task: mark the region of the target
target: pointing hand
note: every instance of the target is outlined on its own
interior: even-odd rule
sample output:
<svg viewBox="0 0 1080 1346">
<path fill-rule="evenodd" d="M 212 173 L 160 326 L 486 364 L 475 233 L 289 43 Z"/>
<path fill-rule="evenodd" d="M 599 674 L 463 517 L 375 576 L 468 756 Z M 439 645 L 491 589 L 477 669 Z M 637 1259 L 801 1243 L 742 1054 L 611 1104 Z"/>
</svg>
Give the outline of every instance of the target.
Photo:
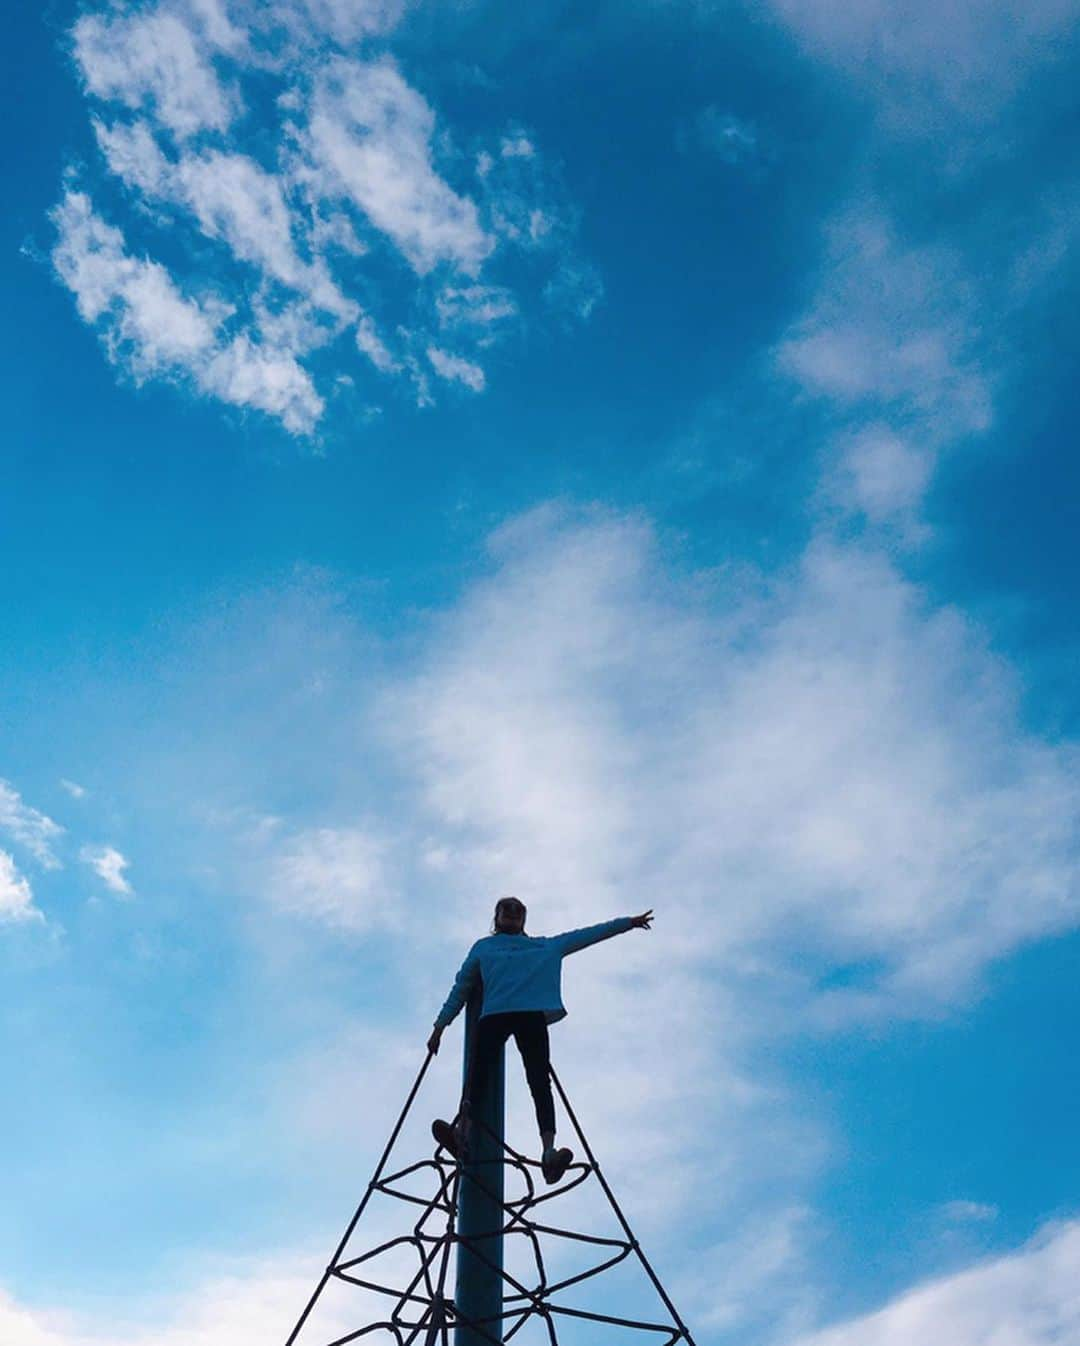
<svg viewBox="0 0 1080 1346">
<path fill-rule="evenodd" d="M 653 909 L 649 910 L 639 915 L 631 917 L 632 927 L 646 930 L 650 929 L 653 919 Z"/>
</svg>

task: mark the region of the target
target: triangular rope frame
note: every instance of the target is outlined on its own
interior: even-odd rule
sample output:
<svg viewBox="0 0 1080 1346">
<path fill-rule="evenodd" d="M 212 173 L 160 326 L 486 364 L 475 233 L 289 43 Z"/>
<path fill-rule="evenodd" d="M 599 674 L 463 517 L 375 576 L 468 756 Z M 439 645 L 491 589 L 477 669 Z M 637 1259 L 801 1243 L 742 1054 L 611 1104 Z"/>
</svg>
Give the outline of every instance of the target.
<svg viewBox="0 0 1080 1346">
<path fill-rule="evenodd" d="M 642 1249 L 601 1170 L 554 1069 L 550 1075 L 587 1161 L 571 1164 L 564 1179 L 549 1191 L 538 1194 L 534 1174 L 541 1166 L 502 1142 L 502 1155 L 496 1162 L 521 1174 L 526 1195 L 502 1202 L 476 1172 L 484 1163 L 471 1163 L 466 1171 L 440 1146 L 431 1159 L 424 1159 L 384 1176 L 384 1170 L 431 1062 L 429 1052 L 415 1080 L 366 1191 L 320 1281 L 284 1345 L 293 1346 L 332 1277 L 396 1301 L 388 1315 L 324 1344 L 342 1346 L 378 1331 L 389 1332 L 398 1346 L 452 1346 L 452 1329 L 460 1323 L 494 1346 L 508 1344 L 532 1317 L 543 1320 L 551 1346 L 559 1346 L 558 1321 L 563 1317 L 655 1334 L 656 1346 L 696 1345 Z M 551 1297 L 611 1269 L 632 1255 L 638 1260 L 671 1318 L 666 1324 L 629 1319 L 553 1303 Z M 535 1208 L 568 1192 L 586 1181 L 594 1173 L 625 1237 L 602 1237 L 559 1228 L 530 1218 Z M 446 1289 L 451 1249 L 464 1246 L 480 1261 L 498 1271 L 505 1287 L 499 1316 L 471 1320 L 459 1314 Z M 410 1234 L 399 1235 L 358 1256 L 342 1260 L 344 1251 L 374 1192 L 418 1206 L 420 1211 Z M 464 1238 L 455 1229 L 459 1184 L 464 1180 L 473 1182 L 503 1210 L 503 1226 Z M 585 1271 L 549 1284 L 539 1235 L 568 1239 L 594 1247 L 602 1260 Z M 538 1280 L 532 1289 L 489 1259 L 479 1244 L 499 1233 L 525 1235 L 535 1258 Z M 385 1252 L 411 1244 L 418 1254 L 418 1269 L 404 1287 L 385 1285 L 362 1274 L 366 1265 Z M 425 1198 L 396 1186 L 418 1172 L 434 1170 L 438 1185 L 434 1197 Z M 425 1226 L 440 1215 L 441 1231 L 431 1232 Z"/>
</svg>

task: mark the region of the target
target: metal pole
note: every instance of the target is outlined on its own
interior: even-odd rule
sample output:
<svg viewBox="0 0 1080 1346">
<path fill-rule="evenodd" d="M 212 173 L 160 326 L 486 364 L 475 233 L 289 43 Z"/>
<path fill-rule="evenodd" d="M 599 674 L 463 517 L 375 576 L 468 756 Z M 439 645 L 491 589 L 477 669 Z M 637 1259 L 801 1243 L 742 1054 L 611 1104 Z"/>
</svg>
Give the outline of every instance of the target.
<svg viewBox="0 0 1080 1346">
<path fill-rule="evenodd" d="M 503 1142 L 504 1138 L 504 1048 L 500 1048 L 486 1073 L 486 1085 L 472 1105 L 468 1158 L 463 1167 L 458 1193 L 457 1223 L 458 1247 L 455 1304 L 457 1322 L 454 1335 L 455 1346 L 491 1346 L 502 1342 L 504 1186 Z M 467 1084 L 479 1017 L 480 997 L 475 995 L 468 1004 L 466 1015 L 463 1081 Z"/>
</svg>

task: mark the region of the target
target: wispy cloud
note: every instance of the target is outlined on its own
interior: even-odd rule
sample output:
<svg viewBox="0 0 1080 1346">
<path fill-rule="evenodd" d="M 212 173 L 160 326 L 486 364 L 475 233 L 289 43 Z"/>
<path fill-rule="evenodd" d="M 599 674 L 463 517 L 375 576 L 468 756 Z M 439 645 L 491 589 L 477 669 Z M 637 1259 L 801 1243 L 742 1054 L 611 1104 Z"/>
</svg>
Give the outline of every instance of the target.
<svg viewBox="0 0 1080 1346">
<path fill-rule="evenodd" d="M 373 829 L 324 827 L 309 829 L 274 842 L 269 849 L 269 898 L 280 910 L 304 915 L 353 932 L 393 929 L 398 925 L 397 891 L 391 867 L 386 862 L 387 843 Z"/>
<path fill-rule="evenodd" d="M 41 914 L 34 906 L 32 889 L 28 880 L 18 872 L 13 856 L 0 849 L 0 924 L 37 919 L 42 919 Z"/>
<path fill-rule="evenodd" d="M 132 1315 L 116 1316 L 107 1324 L 58 1309 L 37 1309 L 20 1303 L 10 1295 L 0 1290 L 0 1339 L 8 1346 L 260 1346 L 282 1334 L 282 1325 L 294 1321 L 318 1276 L 317 1262 L 307 1249 L 296 1249 L 290 1257 L 242 1263 L 233 1260 L 218 1274 L 206 1277 L 191 1291 L 158 1305 L 153 1321 L 141 1321 Z M 327 1338 L 345 1333 L 352 1321 L 346 1313 L 323 1306 L 318 1325 L 326 1328 Z"/>
<path fill-rule="evenodd" d="M 922 504 L 935 467 L 936 450 L 921 436 L 917 427 L 908 426 L 901 433 L 882 422 L 873 420 L 836 438 L 837 457 L 823 484 L 823 493 L 848 513 L 862 516 L 873 525 L 899 524 L 910 541 L 925 536 L 920 521 Z"/>
<path fill-rule="evenodd" d="M 961 255 L 941 245 L 906 246 L 880 201 L 865 198 L 841 211 L 828 225 L 819 282 L 805 314 L 793 323 L 774 351 L 777 370 L 824 409 L 827 450 L 818 497 L 831 507 L 892 531 L 911 545 L 928 536 L 922 521 L 922 502 L 942 453 L 992 428 L 996 377 L 983 328 L 982 303 Z"/>
<path fill-rule="evenodd" d="M 794 1205 L 742 1223 L 731 1237 L 699 1251 L 677 1285 L 681 1311 L 693 1324 L 698 1340 L 714 1337 L 735 1339 L 734 1334 L 767 1322 L 770 1340 L 784 1340 L 807 1328 L 816 1318 L 818 1303 L 806 1252 L 814 1217 L 808 1208 Z"/>
<path fill-rule="evenodd" d="M 805 974 L 839 963 L 862 964 L 849 1002 L 882 996 L 911 1011 L 961 995 L 982 966 L 1024 940 L 1080 922 L 1074 878 L 1075 753 L 1026 736 L 1019 727 L 1014 691 L 973 627 L 956 611 L 936 610 L 878 553 L 816 539 L 792 577 L 767 595 L 724 591 L 712 612 L 668 585 L 648 528 L 617 518 L 581 526 L 538 515 L 495 538 L 498 575 L 470 595 L 414 691 L 399 694 L 399 723 L 411 742 L 428 800 L 458 867 L 498 886 L 508 861 L 566 917 L 583 891 L 605 906 L 649 903 L 657 893 L 678 893 L 681 917 L 709 936 L 695 947 L 717 959 L 766 944 L 775 958 L 794 951 Z"/>
<path fill-rule="evenodd" d="M 461 357 L 434 346 L 429 346 L 426 353 L 428 360 L 438 376 L 443 380 L 461 383 L 475 392 L 481 392 L 485 385 L 484 371 L 477 365 Z"/>
<path fill-rule="evenodd" d="M 422 405 L 431 399 L 422 363 L 435 332 L 452 322 L 458 346 L 450 378 L 480 392 L 486 379 L 476 357 L 520 323 L 521 301 L 504 283 L 481 282 L 481 272 L 516 251 L 549 256 L 548 275 L 522 282 L 581 318 L 589 306 L 550 279 L 589 272 L 576 253 L 574 216 L 533 142 L 522 131 L 492 133 L 469 170 L 434 110 L 385 51 L 355 55 L 355 37 L 389 32 L 400 14 L 397 4 L 348 5 L 311 0 L 234 10 L 177 0 L 84 14 L 73 30 L 74 57 L 95 110 L 94 127 L 104 167 L 129 193 L 118 201 L 107 177 L 92 189 L 95 200 L 107 194 L 125 218 L 122 230 L 107 222 L 86 186 L 70 181 L 53 218 L 59 237 L 52 257 L 58 278 L 75 294 L 81 317 L 97 328 L 114 363 L 137 379 L 171 378 L 202 394 L 276 417 L 292 434 L 312 434 L 328 404 L 319 388 L 352 376 L 357 351 L 368 358 L 372 376 L 410 381 Z M 265 99 L 268 80 L 277 87 L 276 101 Z M 402 323 L 403 300 L 415 318 Z"/>
<path fill-rule="evenodd" d="M 268 277 L 297 292 L 302 299 L 321 312 L 346 322 L 356 318 L 360 307 L 345 298 L 330 277 L 326 263 L 321 257 L 310 263 L 301 260 L 293 235 L 293 220 L 282 180 L 247 155 L 216 150 L 184 154 L 174 162 L 165 156 L 145 123 L 107 125 L 95 122 L 96 137 L 111 171 L 152 201 L 169 202 L 189 209 L 205 237 L 225 242 L 234 259 L 252 265 Z"/>
<path fill-rule="evenodd" d="M 98 327 L 111 360 L 131 373 L 136 381 L 165 376 L 188 376 L 197 388 L 235 406 L 256 408 L 278 417 L 289 431 L 310 432 L 326 405 L 290 349 L 255 341 L 245 332 L 230 338 L 225 326 L 232 314 L 229 304 L 213 295 L 203 299 L 183 294 L 169 272 L 159 263 L 131 254 L 121 231 L 102 220 L 85 193 L 68 191 L 53 214 L 59 238 L 52 258 L 58 274 L 75 296 L 81 317 Z"/>
<path fill-rule="evenodd" d="M 1080 1277 L 1080 1224 L 1072 1222 L 1046 1228 L 1023 1249 L 907 1292 L 882 1309 L 846 1324 L 800 1338 L 793 1346 L 899 1346 L 921 1340 L 948 1342 L 952 1346 L 981 1346 L 989 1341 L 1007 1346 L 1059 1346 L 1080 1340 L 1080 1303 L 1075 1290 Z"/>
<path fill-rule="evenodd" d="M 998 1217 L 998 1208 L 991 1204 L 964 1199 L 957 1199 L 944 1203 L 939 1210 L 940 1217 L 949 1222 L 957 1224 L 968 1223 L 990 1223 Z"/>
<path fill-rule="evenodd" d="M 225 131 L 237 106 L 218 78 L 208 45 L 193 24 L 186 6 L 164 6 L 125 13 L 84 15 L 73 27 L 74 53 L 89 92 L 99 99 L 117 102 L 131 111 L 150 111 L 163 127 L 182 139 L 204 130 Z"/>
<path fill-rule="evenodd" d="M 437 296 L 436 305 L 440 324 L 448 328 L 465 327 L 477 327 L 486 328 L 503 320 L 511 319 L 517 315 L 518 307 L 512 294 L 504 287 L 488 285 L 475 285 L 455 286 L 449 285 Z"/>
<path fill-rule="evenodd" d="M 917 421 L 917 430 L 933 444 L 987 429 L 992 417 L 991 383 L 980 359 L 981 334 L 974 295 L 962 260 L 945 247 L 910 248 L 899 239 L 887 215 L 870 202 L 846 210 L 830 225 L 821 285 L 809 313 L 797 322 L 778 348 L 778 360 L 810 394 L 830 398 L 839 406 L 864 412 L 886 409 Z"/>
<path fill-rule="evenodd" d="M 4 780 L 0 780 L 0 831 L 4 832 L 16 843 L 26 848 L 43 867 L 52 869 L 61 867 L 53 848 L 54 843 L 63 835 L 64 829 L 45 814 L 26 804 L 17 790 Z"/>
<path fill-rule="evenodd" d="M 677 129 L 676 142 L 679 149 L 685 153 L 704 151 L 729 166 L 744 165 L 763 167 L 765 156 L 759 131 L 753 124 L 711 103 L 699 111 L 696 116 Z"/>
<path fill-rule="evenodd" d="M 82 848 L 80 852 L 80 859 L 92 868 L 109 890 L 121 896 L 133 896 L 134 891 L 124 872 L 130 866 L 130 862 L 119 850 L 109 845 L 89 845 Z"/>
<path fill-rule="evenodd" d="M 875 95 L 886 127 L 893 133 L 910 134 L 935 142 L 935 148 L 948 156 L 969 133 L 1000 115 L 1002 106 L 1038 70 L 1054 63 L 1078 16 L 1075 0 L 1035 0 L 1019 11 L 1004 0 L 975 0 L 962 6 L 941 6 L 929 0 L 911 0 L 899 6 L 884 0 L 861 0 L 848 4 L 805 4 L 798 0 L 771 0 L 771 6 L 811 52 L 833 63 Z"/>
<path fill-rule="evenodd" d="M 455 192 L 437 172 L 432 159 L 435 116 L 425 99 L 408 84 L 390 61 L 361 62 L 335 58 L 318 74 L 306 126 L 298 134 L 306 179 L 320 198 L 351 203 L 399 248 L 416 272 L 427 273 L 444 260 L 468 275 L 475 275 L 496 244 L 482 227 L 475 202 Z"/>
</svg>

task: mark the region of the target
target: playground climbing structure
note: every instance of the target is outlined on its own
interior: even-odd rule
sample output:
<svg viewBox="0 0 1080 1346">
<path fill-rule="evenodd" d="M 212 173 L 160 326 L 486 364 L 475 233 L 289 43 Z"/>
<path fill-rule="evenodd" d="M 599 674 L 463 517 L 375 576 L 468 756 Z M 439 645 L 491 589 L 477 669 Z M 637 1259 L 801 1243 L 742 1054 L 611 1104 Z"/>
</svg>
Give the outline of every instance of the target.
<svg viewBox="0 0 1080 1346">
<path fill-rule="evenodd" d="M 629 1346 L 634 1342 L 694 1346 L 693 1339 L 624 1216 L 554 1070 L 551 1078 L 583 1155 L 553 1188 L 542 1186 L 540 1164 L 511 1148 L 503 1139 L 503 1063 L 492 1075 L 491 1095 L 473 1115 L 469 1154 L 461 1164 L 443 1148 L 398 1168 L 390 1165 L 391 1156 L 433 1057 L 429 1054 L 414 1082 L 367 1190 L 285 1346 L 339 1346 L 362 1340 L 406 1346 L 507 1346 L 509 1342 L 565 1346 L 583 1342 Z M 598 1283 L 634 1265 L 645 1297 L 655 1301 L 656 1316 L 625 1315 L 600 1309 L 594 1290 Z M 313 1334 L 318 1302 L 333 1283 L 365 1291 L 360 1319 L 330 1340 Z M 565 1200 L 572 1191 L 583 1195 L 588 1185 L 599 1189 L 614 1224 L 607 1235 L 567 1228 L 559 1219 L 559 1210 L 582 1202 Z M 402 1203 L 400 1231 L 357 1253 L 351 1246 L 374 1194 Z M 587 1263 L 567 1270 L 568 1251 Z"/>
</svg>

